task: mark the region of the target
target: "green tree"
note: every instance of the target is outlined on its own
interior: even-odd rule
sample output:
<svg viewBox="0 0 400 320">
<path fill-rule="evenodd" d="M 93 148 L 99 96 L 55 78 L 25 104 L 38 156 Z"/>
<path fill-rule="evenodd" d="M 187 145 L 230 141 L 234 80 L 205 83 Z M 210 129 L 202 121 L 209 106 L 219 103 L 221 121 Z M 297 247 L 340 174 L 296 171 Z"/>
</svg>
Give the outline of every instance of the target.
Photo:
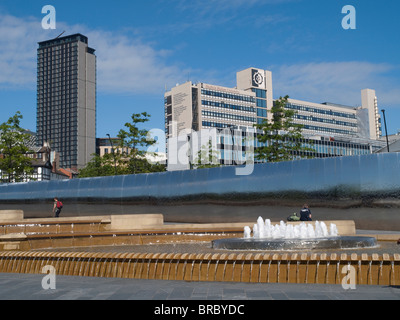
<svg viewBox="0 0 400 320">
<path fill-rule="evenodd" d="M 125 172 L 125 174 L 147 173 L 165 171 L 165 166 L 157 163 L 155 164 L 150 163 L 146 158 L 146 154 L 149 154 L 148 148 L 156 143 L 156 140 L 150 137 L 148 129 L 140 129 L 139 125 L 149 121 L 150 115 L 145 112 L 138 114 L 132 114 L 131 118 L 132 122 L 125 123 L 125 130 L 121 129 L 117 137 L 120 139 L 119 148 L 123 151 L 118 154 L 119 165 Z"/>
<path fill-rule="evenodd" d="M 139 125 L 149 121 L 150 115 L 145 112 L 138 114 L 131 115 L 132 121 L 125 124 L 125 129 L 121 129 L 118 134 L 119 142 L 113 146 L 112 152 L 107 154 L 102 157 L 98 155 L 93 155 L 93 159 L 87 164 L 85 168 L 81 169 L 79 174 L 79 178 L 102 176 L 122 175 L 142 173 L 162 172 L 166 170 L 164 165 L 156 163 L 154 164 L 149 162 L 146 157 L 147 149 L 157 142 L 149 136 L 149 131 L 145 129 L 139 129 Z"/>
<path fill-rule="evenodd" d="M 264 145 L 255 150 L 255 158 L 258 160 L 265 160 L 268 162 L 276 162 L 293 160 L 295 154 L 306 154 L 314 149 L 302 146 L 302 142 L 303 138 L 302 131 L 303 126 L 295 123 L 293 119 L 296 112 L 293 110 L 284 108 L 288 102 L 289 96 L 284 96 L 275 101 L 271 110 L 272 116 L 272 121 L 265 120 L 260 124 L 255 125 L 256 128 L 262 130 L 262 134 L 257 135 L 257 139 Z"/>
<path fill-rule="evenodd" d="M 10 117 L 6 122 L 0 124 L 0 168 L 3 177 L 2 182 L 22 182 L 26 176 L 32 174 L 34 169 L 31 164 L 31 158 L 29 158 L 27 154 L 31 151 L 26 144 L 29 138 L 29 134 L 26 134 L 24 129 L 20 128 L 20 121 L 23 117 L 19 111 L 14 116 Z"/>
<path fill-rule="evenodd" d="M 95 177 L 102 176 L 111 176 L 116 174 L 116 169 L 118 172 L 118 167 L 114 165 L 113 159 L 111 154 L 107 154 L 102 157 L 97 154 L 92 154 L 93 158 L 84 168 L 79 171 L 79 178 Z"/>
<path fill-rule="evenodd" d="M 219 167 L 220 165 L 219 161 L 218 152 L 217 151 L 213 149 L 213 147 L 211 139 L 208 142 L 208 146 L 203 145 L 197 154 L 197 157 L 194 162 L 193 167 L 196 169 L 210 168 Z"/>
</svg>

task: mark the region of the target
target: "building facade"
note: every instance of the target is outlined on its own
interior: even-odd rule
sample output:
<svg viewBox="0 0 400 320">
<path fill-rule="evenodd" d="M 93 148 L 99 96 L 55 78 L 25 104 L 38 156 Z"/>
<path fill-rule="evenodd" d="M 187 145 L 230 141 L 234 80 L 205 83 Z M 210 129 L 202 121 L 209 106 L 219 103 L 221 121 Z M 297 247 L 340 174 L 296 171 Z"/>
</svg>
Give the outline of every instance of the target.
<svg viewBox="0 0 400 320">
<path fill-rule="evenodd" d="M 37 54 L 37 134 L 38 144 L 42 145 L 47 142 L 60 154 L 60 167 L 69 168 L 76 170 L 84 167 L 90 160 L 92 155 L 96 150 L 96 61 L 95 50 L 88 46 L 88 38 L 80 34 L 76 34 L 58 38 L 39 43 Z"/>
<path fill-rule="evenodd" d="M 251 149 L 261 146 L 255 137 L 262 132 L 256 132 L 254 125 L 260 123 L 266 119 L 272 120 L 273 95 L 272 72 L 256 68 L 250 68 L 237 73 L 237 87 L 231 88 L 201 83 L 194 84 L 190 81 L 182 85 L 178 85 L 165 93 L 164 99 L 165 109 L 165 131 L 167 139 L 168 166 L 169 170 L 180 170 L 189 168 L 195 159 L 198 150 L 210 140 L 214 148 L 220 156 L 220 164 L 239 164 L 246 158 L 245 154 Z M 294 122 L 303 126 L 304 145 L 315 149 L 309 154 L 295 154 L 294 158 L 307 156 L 322 157 L 356 155 L 373 153 L 382 148 L 382 142 L 378 140 L 382 135 L 380 118 L 375 91 L 370 89 L 366 89 L 361 92 L 362 105 L 353 107 L 328 102 L 320 103 L 289 99 L 286 108 L 295 111 Z M 245 145 L 243 141 L 255 141 L 251 146 Z"/>
<path fill-rule="evenodd" d="M 120 147 L 121 142 L 121 138 L 114 138 L 109 137 L 105 138 L 96 138 L 96 154 L 102 157 L 108 154 L 113 154 L 114 152 L 117 154 L 129 154 L 131 151 L 131 149 L 127 147 Z M 157 163 L 162 164 L 166 164 L 166 154 L 163 152 L 148 152 L 144 154 L 148 161 L 153 164 Z"/>
<path fill-rule="evenodd" d="M 23 178 L 20 182 L 42 181 L 57 180 L 62 180 L 71 178 L 62 170 L 61 171 L 58 164 L 59 162 L 59 156 L 57 152 L 51 150 L 50 146 L 46 143 L 41 147 L 30 145 L 31 141 L 27 141 L 27 144 L 31 150 L 25 155 L 31 159 L 32 172 L 25 172 Z M 7 182 L 9 181 L 9 177 L 7 173 L 0 171 L 0 181 Z M 16 183 L 15 179 L 13 179 L 9 182 Z M 34 133 L 30 132 L 30 136 L 34 137 Z M 2 157 L 1 153 L 0 157 Z"/>
<path fill-rule="evenodd" d="M 273 105 L 272 90 L 272 76 L 271 72 L 259 69 L 251 68 L 237 73 L 237 82 L 238 86 L 235 88 L 230 88 L 202 83 L 194 84 L 190 81 L 184 84 L 175 87 L 165 94 L 165 131 L 167 139 L 181 135 L 183 133 L 189 133 L 191 130 L 198 131 L 204 128 L 240 128 L 251 127 L 255 124 L 259 123 L 268 118 L 268 109 L 271 109 Z"/>
</svg>

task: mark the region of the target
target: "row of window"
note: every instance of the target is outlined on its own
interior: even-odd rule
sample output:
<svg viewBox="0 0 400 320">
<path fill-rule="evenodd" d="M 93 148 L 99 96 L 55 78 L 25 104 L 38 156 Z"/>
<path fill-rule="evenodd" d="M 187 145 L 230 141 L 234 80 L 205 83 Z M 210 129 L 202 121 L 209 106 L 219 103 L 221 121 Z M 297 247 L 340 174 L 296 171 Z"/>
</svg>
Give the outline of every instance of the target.
<svg viewBox="0 0 400 320">
<path fill-rule="evenodd" d="M 307 116 L 296 114 L 295 113 L 294 118 L 297 119 L 309 121 L 312 121 L 331 124 L 338 125 L 340 125 L 348 127 L 352 127 L 356 128 L 358 124 L 344 121 L 340 121 L 332 119 L 321 118 L 312 116 Z"/>
<path fill-rule="evenodd" d="M 266 100 L 258 99 L 257 99 L 256 103 L 257 107 L 267 108 Z"/>
<path fill-rule="evenodd" d="M 50 84 L 54 86 L 58 84 L 65 83 L 76 83 L 78 79 L 78 73 L 75 71 L 68 71 L 66 72 L 59 72 L 52 74 L 45 75 L 39 74 L 37 74 L 37 83 L 41 85 L 48 85 Z"/>
<path fill-rule="evenodd" d="M 51 86 L 56 88 L 65 87 L 77 86 L 78 79 L 78 75 L 76 74 L 72 75 L 71 73 L 67 74 L 68 73 L 62 73 L 64 74 L 50 76 L 46 77 L 38 76 L 37 80 L 37 84 L 40 89 L 47 88 Z"/>
<path fill-rule="evenodd" d="M 57 101 L 49 99 L 49 101 L 42 101 L 44 100 L 39 98 L 38 100 L 37 98 L 38 109 L 37 113 L 50 112 L 56 109 L 60 109 L 67 112 L 75 112 L 77 109 L 77 101 L 74 102 L 68 99 L 59 101 Z"/>
<path fill-rule="evenodd" d="M 232 124 L 219 123 L 208 121 L 202 121 L 202 125 L 203 127 L 220 128 L 227 128 L 238 129 L 238 126 L 230 125 Z"/>
<path fill-rule="evenodd" d="M 81 42 L 87 43 L 87 37 L 85 40 L 83 36 L 78 38 L 68 38 L 57 40 L 53 40 L 41 43 L 39 43 L 39 47 L 41 50 L 46 52 L 59 49 L 60 48 L 64 48 L 68 47 L 68 48 L 72 47 L 73 48 L 78 46 L 78 40 L 83 41 Z"/>
<path fill-rule="evenodd" d="M 62 126 L 57 126 L 61 129 L 59 130 L 54 130 L 56 129 L 52 126 L 47 126 L 46 128 L 42 126 L 41 129 L 42 132 L 38 132 L 38 136 L 43 137 L 41 136 L 45 136 L 52 139 L 57 138 L 63 139 L 70 144 L 72 144 L 75 142 L 73 141 L 77 139 L 77 127 L 75 126 L 71 126 L 65 125 L 70 128 L 67 131 L 64 127 L 61 131 Z M 57 141 L 54 142 L 57 143 Z"/>
<path fill-rule="evenodd" d="M 72 97 L 70 93 L 65 91 L 60 91 L 62 92 L 54 92 L 48 93 L 46 94 L 42 93 L 36 98 L 42 102 L 46 102 L 63 100 L 64 101 L 73 102 L 69 100 L 72 100 L 73 98 L 77 98 L 76 93 L 74 97 Z"/>
<path fill-rule="evenodd" d="M 44 68 L 48 68 L 52 67 L 55 68 L 59 67 L 63 65 L 73 66 L 77 66 L 78 65 L 78 61 L 77 57 L 75 57 L 67 59 L 64 57 L 56 57 L 52 56 L 47 58 L 38 59 L 38 70 L 40 71 Z"/>
<path fill-rule="evenodd" d="M 54 85 L 48 84 L 44 85 L 43 83 L 38 83 L 38 90 L 39 94 L 43 94 L 47 89 L 49 93 L 54 91 L 56 92 L 61 91 L 67 94 L 67 95 L 74 90 L 75 90 L 79 89 L 75 81 L 63 81 L 65 82 L 60 82 Z"/>
<path fill-rule="evenodd" d="M 202 115 L 208 117 L 212 117 L 225 119 L 234 120 L 238 121 L 255 123 L 256 121 L 257 120 L 253 117 L 250 117 L 238 115 L 236 114 L 222 113 L 204 110 L 202 110 Z"/>
<path fill-rule="evenodd" d="M 78 74 L 78 70 L 77 66 L 71 66 L 67 63 L 64 64 L 55 66 L 52 67 L 48 66 L 45 68 L 39 68 L 37 71 L 37 76 L 42 78 L 44 77 L 48 78 L 49 77 L 58 78 L 67 76 L 76 75 Z"/>
<path fill-rule="evenodd" d="M 78 71 L 77 68 L 68 68 L 62 67 L 64 68 L 59 67 L 61 68 L 54 68 L 50 69 L 50 68 L 46 69 L 46 73 L 44 70 L 38 70 L 37 75 L 39 81 L 42 80 L 56 80 L 60 78 L 64 78 L 73 77 L 78 75 Z"/>
<path fill-rule="evenodd" d="M 229 104 L 223 102 L 219 102 L 204 100 L 202 100 L 202 105 L 205 106 L 209 106 L 228 109 L 241 111 L 255 113 L 255 108 L 253 107 L 237 105 Z"/>
<path fill-rule="evenodd" d="M 37 97 L 46 101 L 55 101 L 71 99 L 77 98 L 77 93 L 70 93 L 65 91 L 61 91 L 61 90 L 57 92 L 54 91 L 46 93 L 39 93 L 40 96 Z"/>
<path fill-rule="evenodd" d="M 58 60 L 62 59 L 65 60 L 65 59 L 72 60 L 76 60 L 77 54 L 77 52 L 76 52 L 62 51 L 64 52 L 47 54 L 38 55 L 38 57 L 37 61 L 40 63 Z"/>
<path fill-rule="evenodd" d="M 316 145 L 312 146 L 306 146 L 312 148 L 318 153 L 323 154 L 338 155 L 345 156 L 356 155 L 369 154 L 370 150 L 368 146 L 349 146 L 345 145 L 333 146 L 319 145 Z"/>
<path fill-rule="evenodd" d="M 301 143 L 302 147 L 307 147 L 314 150 L 306 152 L 309 154 L 319 158 L 335 156 L 349 156 L 370 154 L 371 153 L 370 149 L 368 145 L 353 145 L 342 143 L 335 145 L 316 145 L 312 143 L 305 142 L 306 143 Z M 239 150 L 236 145 L 235 147 L 229 146 L 228 149 L 226 144 L 219 144 L 217 151 L 220 160 L 227 160 L 238 159 L 244 161 L 246 158 L 246 147 L 242 146 Z M 295 151 L 293 154 L 294 158 L 299 158 L 296 156 L 304 156 L 304 152 L 299 152 Z M 265 145 L 266 144 L 261 144 L 256 141 L 255 144 L 255 154 L 257 154 L 257 148 Z"/>
<path fill-rule="evenodd" d="M 77 94 L 69 95 L 70 96 L 60 95 L 48 94 L 43 96 L 43 94 L 38 98 L 42 101 L 40 101 L 43 105 L 51 103 L 59 104 L 63 105 L 64 104 L 77 104 L 78 102 L 78 96 Z M 43 101 L 43 99 L 45 99 L 47 98 L 49 100 Z"/>
<path fill-rule="evenodd" d="M 304 139 L 301 139 L 301 143 L 302 147 L 306 147 L 315 150 L 310 152 L 314 153 L 329 155 L 343 155 L 341 156 L 350 155 L 356 155 L 367 154 L 371 153 L 369 145 L 365 144 L 365 145 L 361 144 L 344 142 L 338 141 L 320 141 Z M 257 148 L 263 147 L 267 144 L 264 143 L 260 143 L 255 137 L 254 142 L 254 147 Z M 228 144 L 221 139 L 219 144 L 225 144 L 223 146 L 219 145 L 219 150 L 229 150 L 229 148 L 224 147 Z M 239 141 L 239 145 L 245 146 L 243 142 Z M 229 146 L 232 143 L 228 143 Z"/>
<path fill-rule="evenodd" d="M 69 67 L 67 64 L 66 66 L 62 66 L 54 68 L 47 68 L 44 70 L 42 69 L 37 71 L 37 76 L 42 79 L 66 77 L 76 75 L 78 74 L 78 69 L 75 67 Z"/>
<path fill-rule="evenodd" d="M 40 88 L 38 90 L 39 94 L 43 94 L 52 93 L 52 94 L 61 93 L 64 95 L 66 95 L 73 94 L 78 92 L 78 88 L 77 86 L 72 84 L 67 86 L 68 85 L 61 85 L 61 84 L 57 86 L 46 85 L 48 86 L 40 86 Z"/>
<path fill-rule="evenodd" d="M 38 50 L 39 54 L 43 55 L 46 54 L 52 53 L 67 52 L 76 52 L 78 48 L 77 44 L 75 45 L 66 45 L 56 46 L 45 48 L 40 49 L 42 50 Z"/>
<path fill-rule="evenodd" d="M 256 97 L 261 98 L 267 99 L 266 98 L 266 90 L 258 89 L 253 88 L 252 91 L 253 92 L 257 93 L 256 94 Z"/>
<path fill-rule="evenodd" d="M 77 120 L 78 122 L 78 116 L 77 118 L 76 114 L 70 116 L 70 115 L 63 113 L 64 114 L 54 115 L 56 114 L 49 115 L 45 114 L 36 116 L 38 117 L 37 123 L 40 123 L 44 125 L 47 125 L 48 128 L 55 127 L 59 123 L 64 122 L 70 126 L 76 126 Z"/>
<path fill-rule="evenodd" d="M 257 108 L 257 116 L 260 117 L 266 118 L 267 116 L 267 109 L 262 108 L 261 110 L 261 108 Z"/>
<path fill-rule="evenodd" d="M 38 127 L 38 136 L 44 136 L 42 135 L 53 136 L 59 133 L 63 136 L 67 137 L 68 135 L 68 139 L 71 139 L 71 137 L 76 137 L 77 135 L 78 128 L 77 123 L 77 121 L 70 121 L 62 123 L 60 120 L 50 119 L 48 120 L 39 120 L 37 121 Z"/>
<path fill-rule="evenodd" d="M 39 65 L 44 63 L 48 63 L 54 61 L 64 60 L 73 61 L 77 61 L 77 52 L 62 52 L 58 53 L 54 53 L 38 55 L 38 59 L 37 60 L 39 63 Z"/>
<path fill-rule="evenodd" d="M 44 115 L 39 115 L 38 113 L 38 119 L 37 123 L 42 122 L 45 124 L 50 124 L 52 125 L 62 121 L 72 125 L 78 121 L 78 118 L 76 114 L 72 114 L 70 115 L 65 113 L 61 114 L 62 113 L 56 114 L 52 113 L 51 115 L 45 113 Z"/>
<path fill-rule="evenodd" d="M 48 112 L 44 112 L 38 111 L 37 114 L 38 119 L 46 121 L 46 118 L 63 119 L 68 119 L 68 120 L 77 118 L 77 114 L 76 109 L 74 110 L 69 110 L 69 108 L 65 108 L 64 110 L 54 111 Z"/>
<path fill-rule="evenodd" d="M 43 79 L 47 79 L 67 77 L 74 76 L 78 74 L 78 68 L 76 67 L 70 67 L 67 65 L 62 65 L 64 66 L 43 69 L 41 70 L 37 70 L 37 77 L 43 80 Z"/>
<path fill-rule="evenodd" d="M 117 147 L 113 149 L 112 147 L 108 148 L 104 148 L 104 154 L 110 154 L 108 153 L 114 154 L 112 153 L 121 154 L 119 153 L 124 154 L 129 154 L 130 152 L 129 148 L 123 148 Z"/>
<path fill-rule="evenodd" d="M 39 78 L 37 82 L 37 83 L 39 90 L 43 90 L 47 88 L 50 89 L 54 88 L 55 89 L 62 89 L 64 90 L 69 89 L 73 89 L 77 87 L 78 80 L 78 76 L 64 75 L 66 76 L 55 78 L 56 77 L 50 78 Z"/>
<path fill-rule="evenodd" d="M 309 107 L 310 106 L 296 105 L 291 103 L 287 103 L 289 104 L 286 104 L 286 108 L 300 111 L 304 111 L 308 112 L 321 114 L 334 116 L 346 118 L 351 119 L 356 119 L 356 115 L 352 113 L 337 112 L 337 111 L 321 109 L 317 108 Z"/>
<path fill-rule="evenodd" d="M 66 64 L 77 65 L 78 63 L 77 55 L 73 55 L 65 54 L 63 55 L 59 55 L 55 56 L 55 55 L 38 58 L 38 64 L 39 68 L 41 67 L 54 65 L 58 66 L 62 64 Z"/>
<path fill-rule="evenodd" d="M 251 96 L 236 94 L 229 93 L 225 92 L 216 91 L 204 89 L 202 89 L 201 92 L 204 95 L 222 98 L 235 100 L 253 103 L 255 103 L 255 98 Z"/>
<path fill-rule="evenodd" d="M 38 54 L 37 59 L 38 64 L 39 62 L 39 66 L 50 63 L 53 61 L 60 60 L 66 60 L 66 59 L 72 62 L 73 61 L 77 61 L 77 57 L 78 55 L 76 50 L 76 52 L 72 52 L 66 51 L 66 52 L 43 54 Z"/>
<path fill-rule="evenodd" d="M 63 124 L 64 124 L 71 128 L 76 127 L 76 123 L 77 123 L 78 119 L 77 117 L 53 116 L 51 117 L 43 117 L 36 123 L 42 127 L 46 126 L 50 128 L 50 127 L 59 126 Z"/>
<path fill-rule="evenodd" d="M 303 129 L 313 130 L 314 131 L 331 133 L 338 134 L 350 135 L 354 135 L 357 133 L 354 131 L 339 129 L 324 127 L 308 125 L 303 125 Z"/>
</svg>

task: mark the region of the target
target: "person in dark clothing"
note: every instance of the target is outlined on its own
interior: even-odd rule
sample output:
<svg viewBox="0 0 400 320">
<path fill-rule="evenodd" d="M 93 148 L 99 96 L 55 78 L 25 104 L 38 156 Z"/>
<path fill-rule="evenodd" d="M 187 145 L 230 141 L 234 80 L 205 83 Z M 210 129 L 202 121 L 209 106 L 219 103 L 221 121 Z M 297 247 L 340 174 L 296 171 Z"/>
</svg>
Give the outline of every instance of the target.
<svg viewBox="0 0 400 320">
<path fill-rule="evenodd" d="M 311 212 L 307 204 L 304 204 L 304 205 L 300 212 L 300 221 L 312 221 L 312 217 Z"/>
</svg>

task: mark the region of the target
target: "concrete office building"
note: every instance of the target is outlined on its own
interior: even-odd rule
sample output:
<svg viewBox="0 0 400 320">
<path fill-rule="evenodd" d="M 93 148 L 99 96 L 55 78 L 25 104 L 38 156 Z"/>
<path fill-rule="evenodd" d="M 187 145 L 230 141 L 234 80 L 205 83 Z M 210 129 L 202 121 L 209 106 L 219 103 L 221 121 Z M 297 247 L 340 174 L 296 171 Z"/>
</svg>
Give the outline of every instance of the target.
<svg viewBox="0 0 400 320">
<path fill-rule="evenodd" d="M 178 85 L 165 93 L 165 130 L 168 141 L 167 146 L 169 170 L 179 170 L 188 168 L 188 162 L 183 167 L 177 160 L 179 154 L 190 153 L 189 161 L 195 161 L 196 153 L 204 145 L 208 135 L 213 142 L 213 146 L 220 155 L 220 163 L 225 164 L 233 164 L 237 163 L 234 159 L 244 159 L 243 153 L 247 147 L 243 146 L 237 141 L 258 135 L 254 130 L 254 125 L 261 122 L 265 119 L 272 120 L 271 109 L 274 103 L 273 96 L 272 72 L 256 68 L 250 68 L 237 73 L 237 88 L 231 88 L 201 83 L 194 84 L 190 81 L 182 85 Z M 358 106 L 346 106 L 327 102 L 318 103 L 289 99 L 286 108 L 296 111 L 294 122 L 303 125 L 304 144 L 312 146 L 315 150 L 314 157 L 322 157 L 367 154 L 382 148 L 382 142 L 377 140 L 382 135 L 380 118 L 375 91 L 370 89 L 366 89 L 362 91 L 362 104 Z M 230 138 L 226 138 L 227 130 L 231 130 Z M 231 150 L 232 155 L 227 156 L 227 150 Z M 183 145 L 189 143 L 185 152 Z M 206 132 L 211 129 L 217 129 L 211 133 Z M 193 136 L 192 132 L 199 132 L 203 139 L 197 133 Z M 256 140 L 254 147 L 260 146 Z M 170 162 L 170 154 L 174 158 Z M 293 155 L 298 157 L 303 155 Z"/>
<path fill-rule="evenodd" d="M 171 91 L 165 93 L 165 130 L 167 138 L 176 137 L 185 132 L 198 131 L 204 128 L 209 128 L 250 127 L 268 117 L 268 109 L 272 108 L 273 101 L 272 96 L 272 79 L 271 72 L 253 68 L 242 71 L 237 74 L 237 80 L 238 86 L 235 88 L 230 88 L 202 83 L 194 84 L 190 81 L 186 83 L 172 88 Z"/>
<path fill-rule="evenodd" d="M 273 104 L 272 72 L 259 69 L 251 68 L 237 73 L 237 88 L 229 88 L 201 83 L 195 84 L 189 82 L 175 87 L 165 93 L 165 115 L 166 119 L 165 126 L 167 138 L 179 136 L 183 130 L 190 132 L 190 130 L 198 131 L 204 128 L 233 128 L 248 127 L 260 122 L 264 119 L 272 119 L 271 109 Z M 378 111 L 377 100 L 374 90 L 366 89 L 362 91 L 362 106 L 346 106 L 327 102 L 319 103 L 290 99 L 286 107 L 296 111 L 295 122 L 304 126 L 303 133 L 311 135 L 316 134 L 359 138 L 377 140 L 382 136 L 380 115 Z"/>
<path fill-rule="evenodd" d="M 360 121 L 360 128 L 364 123 L 366 126 L 366 134 L 369 134 L 370 139 L 380 139 L 382 136 L 382 131 L 381 118 L 379 112 L 378 104 L 378 100 L 376 96 L 375 90 L 369 89 L 363 89 L 362 92 L 362 107 L 358 109 L 361 112 L 368 110 L 367 114 L 368 120 Z"/>
<path fill-rule="evenodd" d="M 52 149 L 60 153 L 60 166 L 64 168 L 79 169 L 83 167 L 91 160 L 91 156 L 96 150 L 96 61 L 95 50 L 88 46 L 88 38 L 80 34 L 72 35 L 51 40 L 40 42 L 37 55 L 37 137 L 39 146 L 49 142 Z"/>
</svg>

